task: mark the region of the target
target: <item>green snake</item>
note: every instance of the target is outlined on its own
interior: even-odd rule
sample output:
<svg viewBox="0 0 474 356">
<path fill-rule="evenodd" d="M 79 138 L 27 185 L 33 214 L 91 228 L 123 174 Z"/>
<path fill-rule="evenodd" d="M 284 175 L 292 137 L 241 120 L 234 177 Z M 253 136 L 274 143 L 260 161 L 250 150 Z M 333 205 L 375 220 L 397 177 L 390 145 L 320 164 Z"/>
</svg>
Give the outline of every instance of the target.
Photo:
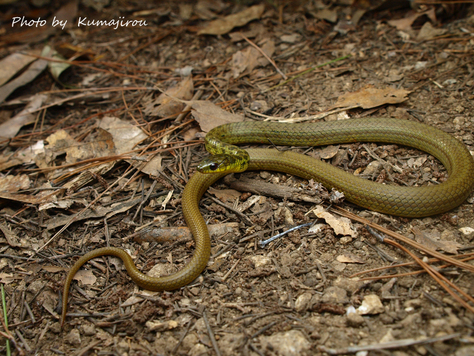
<svg viewBox="0 0 474 356">
<path fill-rule="evenodd" d="M 474 187 L 474 160 L 467 148 L 455 138 L 440 130 L 424 124 L 403 120 L 380 118 L 367 118 L 304 124 L 291 124 L 260 122 L 245 122 L 222 125 L 211 130 L 206 136 L 206 148 L 216 155 L 200 164 L 197 169 L 208 173 L 196 172 L 188 182 L 183 192 L 182 203 L 184 218 L 195 239 L 195 252 L 188 264 L 175 274 L 158 278 L 150 277 L 138 271 L 130 255 L 121 249 L 112 247 L 99 248 L 84 255 L 74 264 L 67 276 L 64 286 L 61 325 L 65 322 L 69 289 L 74 275 L 84 263 L 97 256 L 112 255 L 121 258 L 131 278 L 138 286 L 151 291 L 172 290 L 185 286 L 198 277 L 205 268 L 210 257 L 210 240 L 207 227 L 199 209 L 199 201 L 210 185 L 231 171 L 238 172 L 245 170 L 265 170 L 278 171 L 321 182 L 325 187 L 343 192 L 347 200 L 365 208 L 389 214 L 408 217 L 422 217 L 446 212 L 461 204 L 469 195 Z M 252 143 L 298 146 L 323 145 L 354 142 L 374 142 L 398 144 L 417 148 L 438 158 L 448 171 L 449 178 L 441 184 L 421 187 L 407 187 L 380 184 L 357 177 L 331 165 L 307 156 L 286 150 L 266 149 L 241 149 L 233 144 Z M 228 157 L 225 152 L 230 152 L 237 157 Z"/>
</svg>

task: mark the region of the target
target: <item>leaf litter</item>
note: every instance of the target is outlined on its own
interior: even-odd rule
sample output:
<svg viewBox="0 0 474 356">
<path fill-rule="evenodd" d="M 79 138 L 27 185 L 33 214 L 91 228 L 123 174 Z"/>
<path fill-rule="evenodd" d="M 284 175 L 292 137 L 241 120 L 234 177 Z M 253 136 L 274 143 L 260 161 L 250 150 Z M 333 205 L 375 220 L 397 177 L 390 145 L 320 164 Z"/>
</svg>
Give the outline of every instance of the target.
<svg viewBox="0 0 474 356">
<path fill-rule="evenodd" d="M 23 119 L 6 123 L 3 140 L 1 197 L 7 202 L 2 211 L 2 261 L 2 280 L 6 289 L 11 328 L 15 331 L 16 351 L 37 350 L 46 354 L 97 351 L 128 353 L 193 354 L 236 354 L 277 348 L 280 354 L 291 354 L 289 346 L 303 354 L 346 350 L 354 345 L 385 349 L 391 337 L 409 351 L 426 352 L 422 345 L 414 346 L 413 335 L 423 339 L 443 355 L 465 348 L 458 333 L 469 339 L 466 327 L 471 311 L 427 277 L 412 278 L 413 267 L 406 266 L 388 283 L 346 277 L 379 266 L 394 269 L 385 259 L 411 260 L 398 249 L 381 243 L 365 230 L 361 216 L 428 245 L 464 260 L 471 257 L 459 253 L 472 246 L 472 205 L 466 204 L 443 216 L 409 220 L 369 212 L 341 203 L 356 213 L 360 220 L 342 220 L 325 206 L 316 211 L 334 225 L 321 224 L 292 230 L 292 225 L 314 225 L 306 211 L 314 211 L 315 198 L 294 193 L 314 183 L 274 172 L 248 172 L 237 178 L 251 182 L 239 192 L 219 183 L 210 191 L 221 200 L 205 195 L 200 206 L 213 233 L 211 265 L 193 284 L 179 291 L 155 294 L 128 304 L 123 315 L 119 301 L 132 300 L 137 287 L 121 274 L 122 264 L 115 259 L 111 271 L 101 264 L 99 274 L 88 268 L 81 270 L 79 286 L 93 299 L 77 305 L 80 295 L 73 291 L 71 310 L 90 317 L 69 317 L 70 327 L 61 334 L 55 316 L 65 270 L 82 252 L 107 244 L 126 248 L 136 259 L 140 270 L 149 271 L 155 264 L 166 270 L 179 270 L 189 259 L 192 243 L 180 214 L 180 192 L 204 153 L 197 136 L 222 123 L 269 117 L 335 120 L 344 117 L 371 115 L 425 121 L 455 134 L 472 150 L 473 146 L 469 89 L 474 85 L 468 62 L 473 49 L 464 30 L 472 27 L 470 19 L 435 23 L 433 5 L 428 6 L 427 15 L 413 17 L 397 30 L 389 21 L 413 16 L 406 10 L 377 11 L 390 3 L 346 6 L 315 1 L 299 7 L 287 4 L 247 7 L 224 2 L 199 1 L 195 4 L 164 4 L 152 11 L 134 7 L 136 16 L 157 16 L 161 27 L 140 29 L 144 46 L 131 45 L 129 32 L 99 30 L 89 37 L 91 29 L 61 33 L 61 39 L 83 44 L 63 47 L 75 52 L 60 51 L 71 66 L 60 69 L 61 82 L 55 81 L 44 71 L 20 83 L 4 74 L 2 108 Z M 445 178 L 446 173 L 429 155 L 388 145 L 361 149 L 356 143 L 308 152 L 353 171 L 364 171 L 375 156 L 384 161 L 370 178 L 388 184 L 432 184 Z M 370 314 L 371 330 L 357 319 L 334 312 L 364 305 L 373 300 L 376 312 Z M 462 291 L 470 291 L 468 270 L 450 268 L 445 275 L 454 276 Z M 20 42 L 49 38 L 51 31 L 23 33 Z M 256 181 L 270 185 L 270 196 L 248 190 Z M 90 49 L 104 58 L 87 57 L 87 66 L 72 59 Z M 265 249 L 258 249 L 258 241 L 289 230 Z M 32 312 L 23 312 L 11 303 L 23 299 Z M 83 85 L 82 92 L 61 89 L 61 85 Z M 21 258 L 30 258 L 46 268 L 32 268 Z M 163 311 L 147 314 L 149 304 L 158 305 Z M 157 249 L 155 237 L 171 236 Z M 463 5 L 451 4 L 441 10 L 449 13 Z M 18 63 L 17 79 L 28 63 Z M 292 187 L 291 199 L 280 191 Z M 40 101 L 32 101 L 33 95 L 47 95 Z M 433 343 L 440 334 L 448 335 L 447 339 Z M 445 269 L 432 258 L 427 263 Z M 455 86 L 455 91 L 443 88 L 444 83 Z M 79 338 L 89 344 L 81 351 Z M 49 44 L 60 49 L 54 37 Z M 258 101 L 265 103 L 249 110 Z"/>
</svg>

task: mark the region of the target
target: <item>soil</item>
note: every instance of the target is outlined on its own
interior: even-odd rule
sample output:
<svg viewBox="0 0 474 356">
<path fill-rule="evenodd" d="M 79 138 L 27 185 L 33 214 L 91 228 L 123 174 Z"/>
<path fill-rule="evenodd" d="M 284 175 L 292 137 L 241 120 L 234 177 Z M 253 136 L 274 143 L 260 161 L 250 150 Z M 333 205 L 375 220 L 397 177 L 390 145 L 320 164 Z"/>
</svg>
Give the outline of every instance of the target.
<svg viewBox="0 0 474 356">
<path fill-rule="evenodd" d="M 337 234 L 325 221 L 315 231 L 305 227 L 292 231 L 261 249 L 258 242 L 296 226 L 317 220 L 311 211 L 318 205 L 326 209 L 334 204 L 372 222 L 452 256 L 471 253 L 474 246 L 474 210 L 472 197 L 452 211 L 431 217 L 407 219 L 369 211 L 344 201 L 329 203 L 331 192 L 305 198 L 304 191 L 315 189 L 316 183 L 277 172 L 245 172 L 233 178 L 304 192 L 278 197 L 278 187 L 263 196 L 219 180 L 200 202 L 201 212 L 209 225 L 223 224 L 229 230 L 213 234 L 211 260 L 202 275 L 188 286 L 172 292 L 145 292 L 132 282 L 118 258 L 98 258 L 83 267 L 71 289 L 67 322 L 62 330 L 59 321 L 62 288 L 68 268 L 86 251 L 109 245 L 127 249 L 141 271 L 171 273 L 185 266 L 193 252 L 193 241 L 186 233 L 159 243 L 149 237 L 163 234 L 152 229 L 164 228 L 170 234 L 185 226 L 181 206 L 181 190 L 207 152 L 194 133 L 202 131 L 201 124 L 188 110 L 170 115 L 145 114 L 149 104 L 163 91 L 182 83 L 181 69 L 192 66 L 193 89 L 189 93 L 247 119 L 306 117 L 331 110 L 342 95 L 370 88 L 409 91 L 405 99 L 369 108 L 356 107 L 325 116 L 322 120 L 364 117 L 391 117 L 422 122 L 452 134 L 474 152 L 474 15 L 473 7 L 455 4 L 438 5 L 435 29 L 444 31 L 423 39 L 417 36 L 430 18 L 422 15 L 401 31 L 388 22 L 409 17 L 411 8 L 366 8 L 357 24 L 349 20 L 357 14 L 355 5 L 326 8 L 340 18 L 335 23 L 316 17 L 315 2 L 265 4 L 261 17 L 221 35 L 197 34 L 215 15 L 222 17 L 252 6 L 231 2 L 201 2 L 187 18 L 187 3 L 115 2 L 98 11 L 80 4 L 76 16 L 98 19 L 146 18 L 148 26 L 110 28 L 92 26 L 52 32 L 46 40 L 63 55 L 77 61 L 56 80 L 47 71 L 9 96 L 0 110 L 3 122 L 24 109 L 25 100 L 40 92 L 50 96 L 43 105 L 66 99 L 65 104 L 43 109 L 37 123 L 23 126 L 15 137 L 2 143 L 3 162 L 20 150 L 63 130 L 78 143 L 110 142 L 97 122 L 111 115 L 142 129 L 146 135 L 135 156 L 106 156 L 109 169 L 97 172 L 89 160 L 82 173 L 78 162 L 66 167 L 65 149 L 42 163 L 22 163 L 3 170 L 3 176 L 27 176 L 30 184 L 3 201 L 0 221 L 5 237 L 0 239 L 0 273 L 5 293 L 12 355 L 324 355 L 337 352 L 376 355 L 474 355 L 474 314 L 445 291 L 428 273 L 408 274 L 421 269 L 417 264 L 350 276 L 356 273 L 414 260 L 403 251 L 381 242 L 360 222 L 352 221 L 353 236 Z M 442 165 L 427 153 L 390 144 L 355 144 L 326 148 L 294 148 L 381 183 L 414 186 L 440 183 L 448 176 Z M 265 61 L 239 72 L 234 54 L 254 44 L 260 48 L 272 41 L 274 66 Z M 468 270 L 433 263 L 445 277 L 469 296 L 474 296 L 474 279 Z M 33 36 L 22 42 L 8 43 L 4 34 L 0 57 L 29 49 L 43 49 L 44 43 L 32 29 Z M 161 158 L 160 171 L 150 175 L 134 168 L 140 153 L 155 153 Z M 27 4 L 12 4 L 2 17 L 34 11 Z M 56 205 L 46 206 L 32 198 L 56 192 Z M 24 28 L 11 29 L 3 17 L 6 34 L 23 35 Z M 138 198 L 138 203 L 116 207 L 102 215 L 100 210 Z M 73 101 L 77 87 L 90 90 L 88 95 Z M 365 171 L 377 155 L 383 162 L 375 170 Z M 429 256 L 405 244 L 414 255 L 427 262 Z M 6 354 L 6 340 L 1 337 L 0 354 Z M 76 221 L 72 217 L 84 210 L 89 215 Z M 292 80 L 273 88 L 284 81 L 276 68 Z M 383 343 L 407 341 L 389 348 Z M 86 183 L 74 181 L 83 173 Z M 46 16 L 51 10 L 36 9 Z M 237 36 L 240 30 L 249 41 Z M 92 89 L 104 89 L 92 96 Z"/>
</svg>

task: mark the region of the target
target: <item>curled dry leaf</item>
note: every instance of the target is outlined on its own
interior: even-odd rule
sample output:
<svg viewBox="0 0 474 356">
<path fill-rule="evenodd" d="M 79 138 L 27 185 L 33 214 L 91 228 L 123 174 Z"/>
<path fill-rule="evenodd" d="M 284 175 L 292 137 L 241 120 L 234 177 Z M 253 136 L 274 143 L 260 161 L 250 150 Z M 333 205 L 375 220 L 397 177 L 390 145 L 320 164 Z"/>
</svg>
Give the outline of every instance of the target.
<svg viewBox="0 0 474 356">
<path fill-rule="evenodd" d="M 234 28 L 243 26 L 249 22 L 256 19 L 260 18 L 263 13 L 265 7 L 264 4 L 260 4 L 248 8 L 242 11 L 211 22 L 204 28 L 198 32 L 198 34 L 219 35 L 226 34 Z"/>
<path fill-rule="evenodd" d="M 333 215 L 328 212 L 322 206 L 318 206 L 311 211 L 319 218 L 321 218 L 325 220 L 327 224 L 331 226 L 336 234 L 341 235 L 346 235 L 350 236 L 354 238 L 357 236 L 357 233 L 352 227 L 350 220 L 347 218 Z"/>
<path fill-rule="evenodd" d="M 370 87 L 363 88 L 355 92 L 345 94 L 340 96 L 334 107 L 361 107 L 365 109 L 373 108 L 385 104 L 395 104 L 400 103 L 408 99 L 407 96 L 411 92 L 407 90 L 389 88 L 379 89 L 368 86 Z"/>
</svg>

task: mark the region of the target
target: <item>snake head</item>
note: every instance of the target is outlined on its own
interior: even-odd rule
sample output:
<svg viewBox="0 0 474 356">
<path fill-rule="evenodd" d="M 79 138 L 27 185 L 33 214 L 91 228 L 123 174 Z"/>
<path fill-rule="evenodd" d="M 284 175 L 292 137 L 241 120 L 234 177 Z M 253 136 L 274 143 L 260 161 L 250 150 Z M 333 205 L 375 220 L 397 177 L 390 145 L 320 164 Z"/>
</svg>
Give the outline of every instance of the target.
<svg viewBox="0 0 474 356">
<path fill-rule="evenodd" d="M 242 172 L 246 170 L 248 166 L 248 161 L 237 158 L 239 157 L 223 154 L 219 154 L 217 155 L 212 155 L 206 158 L 197 166 L 197 170 L 202 173 L 218 173 L 223 172 L 234 173 L 238 173 Z"/>
</svg>

